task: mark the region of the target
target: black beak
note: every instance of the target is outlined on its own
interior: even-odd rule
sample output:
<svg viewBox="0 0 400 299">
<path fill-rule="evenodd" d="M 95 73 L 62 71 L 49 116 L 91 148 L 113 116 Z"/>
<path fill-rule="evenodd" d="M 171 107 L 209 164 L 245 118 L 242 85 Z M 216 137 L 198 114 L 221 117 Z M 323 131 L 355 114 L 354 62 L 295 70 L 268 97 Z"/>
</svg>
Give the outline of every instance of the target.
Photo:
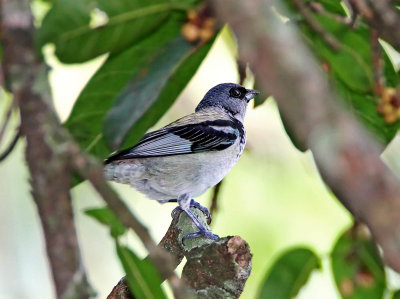
<svg viewBox="0 0 400 299">
<path fill-rule="evenodd" d="M 251 99 L 252 99 L 257 95 L 259 94 L 259 91 L 251 89 L 246 89 L 246 93 L 245 97 L 248 103 Z"/>
</svg>

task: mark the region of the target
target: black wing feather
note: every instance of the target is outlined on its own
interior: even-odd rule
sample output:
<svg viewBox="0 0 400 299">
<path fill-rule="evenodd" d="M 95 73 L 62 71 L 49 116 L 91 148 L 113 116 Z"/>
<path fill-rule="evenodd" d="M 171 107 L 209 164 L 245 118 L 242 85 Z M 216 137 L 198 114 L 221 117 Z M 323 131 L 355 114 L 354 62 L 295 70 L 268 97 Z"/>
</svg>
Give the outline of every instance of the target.
<svg viewBox="0 0 400 299">
<path fill-rule="evenodd" d="M 244 134 L 243 126 L 240 122 L 233 120 L 217 120 L 213 121 L 206 121 L 195 124 L 188 124 L 179 126 L 165 127 L 159 130 L 146 134 L 138 144 L 131 148 L 124 150 L 109 157 L 105 162 L 105 164 L 118 160 L 137 158 L 164 156 L 183 154 L 187 154 L 210 151 L 217 151 L 225 149 L 234 144 L 239 136 Z"/>
</svg>

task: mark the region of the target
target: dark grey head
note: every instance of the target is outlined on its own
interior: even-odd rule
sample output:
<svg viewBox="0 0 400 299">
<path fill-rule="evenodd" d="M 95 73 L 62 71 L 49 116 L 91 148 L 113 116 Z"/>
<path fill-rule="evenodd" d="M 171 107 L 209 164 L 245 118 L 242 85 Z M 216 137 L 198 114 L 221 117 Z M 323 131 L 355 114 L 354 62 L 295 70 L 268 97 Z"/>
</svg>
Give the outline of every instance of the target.
<svg viewBox="0 0 400 299">
<path fill-rule="evenodd" d="M 230 83 L 224 83 L 216 86 L 210 89 L 206 94 L 197 107 L 196 111 L 211 107 L 219 107 L 223 109 L 239 120 L 243 121 L 246 110 L 247 105 L 249 101 L 255 97 L 259 92 L 255 90 L 250 89 L 246 89 L 242 86 L 238 84 Z"/>
</svg>

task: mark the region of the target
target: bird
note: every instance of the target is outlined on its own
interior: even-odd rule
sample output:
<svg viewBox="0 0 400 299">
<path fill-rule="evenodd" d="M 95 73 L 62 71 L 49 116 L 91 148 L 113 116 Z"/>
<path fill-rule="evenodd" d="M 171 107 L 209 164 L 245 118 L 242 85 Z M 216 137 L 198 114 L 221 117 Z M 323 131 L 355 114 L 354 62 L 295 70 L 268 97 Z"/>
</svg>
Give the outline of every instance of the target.
<svg viewBox="0 0 400 299">
<path fill-rule="evenodd" d="M 243 123 L 248 103 L 260 92 L 253 89 L 247 89 L 239 84 L 231 83 L 223 83 L 215 86 L 207 92 L 196 108 L 194 113 L 185 116 L 171 123 L 160 129 L 147 133 L 137 144 L 132 147 L 113 154 L 104 161 L 104 175 L 107 180 L 130 185 L 135 189 L 148 197 L 161 203 L 172 202 L 178 202 L 178 209 L 183 210 L 197 227 L 198 231 L 184 236 L 184 240 L 201 236 L 213 240 L 218 240 L 219 236 L 206 229 L 189 208 L 196 207 L 205 213 L 210 223 L 212 217 L 207 209 L 193 199 L 221 181 L 237 162 L 242 153 L 246 143 L 246 132 Z"/>
</svg>

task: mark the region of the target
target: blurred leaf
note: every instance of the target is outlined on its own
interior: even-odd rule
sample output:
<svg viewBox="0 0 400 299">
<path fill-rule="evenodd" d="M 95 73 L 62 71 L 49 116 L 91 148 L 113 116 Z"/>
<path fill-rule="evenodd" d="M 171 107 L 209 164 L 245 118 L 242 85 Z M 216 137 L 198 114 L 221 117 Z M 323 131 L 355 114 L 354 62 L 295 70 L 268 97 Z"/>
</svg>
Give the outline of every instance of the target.
<svg viewBox="0 0 400 299">
<path fill-rule="evenodd" d="M 399 127 L 399 123 L 388 124 L 384 121 L 383 117 L 378 113 L 377 108 L 377 101 L 374 95 L 368 94 L 359 94 L 351 91 L 340 81 L 336 81 L 337 92 L 346 103 L 352 113 L 356 115 L 365 125 L 381 142 L 385 143 L 389 143 L 391 139 L 395 136 L 397 132 Z"/>
<path fill-rule="evenodd" d="M 358 233 L 353 230 L 349 230 L 342 235 L 337 242 L 331 254 L 331 263 L 335 281 L 343 298 L 348 299 L 362 299 L 366 298 L 371 299 L 381 299 L 384 293 L 386 286 L 386 278 L 385 273 L 381 259 L 372 240 L 361 233 Z"/>
<path fill-rule="evenodd" d="M 269 97 L 265 96 L 265 95 L 261 93 L 255 97 L 254 100 L 253 104 L 253 108 L 255 108 L 261 105 L 266 101 L 267 101 Z"/>
<path fill-rule="evenodd" d="M 386 144 L 390 142 L 397 132 L 400 126 L 399 120 L 390 124 L 386 122 L 381 114 L 377 112 L 378 100 L 373 91 L 374 86 L 372 64 L 372 53 L 370 31 L 369 27 L 365 24 L 361 22 L 356 28 L 352 28 L 327 15 L 310 12 L 314 19 L 324 30 L 326 34 L 336 39 L 340 47 L 335 50 L 322 38 L 322 34 L 315 31 L 303 18 L 299 13 L 295 13 L 296 18 L 308 44 L 319 59 L 322 67 L 333 83 L 339 94 L 345 101 L 349 110 L 361 120 L 366 127 L 378 137 L 380 141 Z M 384 63 L 383 71 L 387 86 L 395 87 L 399 81 L 399 75 L 395 70 L 393 64 L 384 50 L 382 56 Z M 319 1 L 326 9 L 332 13 L 340 9 L 344 12 L 343 8 L 338 8 L 341 6 L 340 1 L 326 0 L 324 1 Z M 286 1 L 291 4 L 292 10 L 295 10 L 292 1 Z M 336 13 L 343 14 L 338 11 Z"/>
<path fill-rule="evenodd" d="M 144 1 L 134 0 L 99 0 L 95 1 L 89 0 L 57 0 L 43 21 L 42 25 L 38 31 L 36 44 L 39 48 L 48 43 L 55 43 L 57 57 L 64 63 L 76 63 L 83 62 L 108 52 L 118 52 L 152 33 L 164 23 L 173 10 L 177 9 L 190 8 L 193 1 L 189 1 L 186 5 L 183 1 L 151 0 Z"/>
<path fill-rule="evenodd" d="M 119 219 L 109 208 L 105 207 L 101 208 L 89 209 L 85 211 L 85 214 L 91 217 L 92 217 L 101 223 L 109 227 L 110 229 L 110 233 L 113 238 L 116 238 L 124 234 L 126 230 L 125 226 L 122 223 Z"/>
<path fill-rule="evenodd" d="M 321 267 L 321 263 L 319 259 L 311 250 L 303 248 L 296 248 L 285 253 L 277 260 L 269 271 L 259 294 L 259 298 L 271 299 L 269 298 L 278 299 L 287 299 L 295 297 L 299 291 L 307 281 L 312 271 Z"/>
<path fill-rule="evenodd" d="M 308 150 L 308 146 L 298 139 L 296 135 L 295 131 L 291 125 L 290 127 L 290 122 L 287 122 L 286 119 L 285 115 L 280 112 L 279 112 L 281 120 L 282 120 L 282 124 L 286 133 L 290 139 L 292 143 L 300 152 L 304 152 Z"/>
<path fill-rule="evenodd" d="M 159 274 L 150 260 L 147 259 L 141 260 L 128 248 L 120 245 L 117 242 L 117 252 L 126 273 L 126 277 L 128 285 L 135 298 L 158 299 L 162 299 L 166 297 L 161 287 L 162 282 Z"/>
<path fill-rule="evenodd" d="M 326 10 L 332 13 L 340 15 L 345 16 L 345 11 L 341 3 L 343 2 L 339 0 L 317 0 L 319 1 L 312 0 L 308 0 L 308 2 L 317 2 L 321 4 L 324 8 Z"/>
<path fill-rule="evenodd" d="M 392 295 L 392 299 L 400 299 L 400 290 L 396 290 Z"/>
<path fill-rule="evenodd" d="M 113 104 L 117 96 L 120 92 L 127 84 L 132 76 L 138 73 L 147 66 L 147 59 L 155 52 L 169 41 L 180 35 L 180 29 L 176 25 L 176 19 L 171 19 L 168 23 L 163 26 L 159 31 L 123 52 L 118 55 L 110 55 L 102 66 L 89 81 L 79 96 L 65 125 L 73 136 L 85 150 L 100 158 L 104 158 L 111 152 L 102 136 L 103 126 L 103 120 L 106 114 Z"/>
<path fill-rule="evenodd" d="M 318 23 L 331 35 L 340 43 L 340 49 L 335 50 L 329 45 L 325 41 L 320 34 L 311 29 L 306 22 L 302 22 L 301 28 L 305 34 L 309 39 L 309 44 L 320 59 L 329 65 L 330 70 L 330 74 L 338 78 L 350 89 L 359 92 L 371 92 L 373 83 L 372 68 L 371 64 L 372 56 L 370 41 L 370 34 L 369 29 L 365 26 L 360 25 L 357 29 L 350 30 L 348 26 L 337 21 L 327 16 L 314 14 L 313 16 Z"/>
<path fill-rule="evenodd" d="M 153 107 L 159 100 L 159 96 L 165 86 L 170 83 L 169 79 L 190 53 L 193 46 L 181 37 L 177 37 L 155 52 L 152 56 L 148 58 L 149 63 L 146 67 L 132 77 L 128 85 L 118 96 L 112 109 L 108 112 L 104 121 L 104 136 L 107 142 L 113 150 L 121 146 L 125 136 L 133 126 L 147 111 L 151 110 L 152 114 L 158 114 Z M 164 113 L 174 101 L 179 94 L 167 94 L 168 98 L 163 101 L 163 105 L 156 105 Z"/>
<path fill-rule="evenodd" d="M 186 86 L 195 74 L 201 63 L 208 53 L 215 40 L 216 39 L 212 39 L 195 51 L 191 48 L 185 55 L 185 60 L 181 61 L 181 63 L 175 67 L 174 72 L 170 74 L 169 80 L 167 81 L 159 92 L 158 97 L 152 106 L 147 111 L 143 111 L 143 115 L 133 124 L 123 143 L 122 147 L 126 148 L 131 146 L 140 140 L 148 129 L 155 124 L 175 101 Z"/>
<path fill-rule="evenodd" d="M 103 137 L 103 122 L 106 115 L 120 93 L 133 78 L 142 75 L 148 75 L 149 67 L 155 55 L 171 41 L 178 38 L 180 34 L 180 27 L 176 27 L 176 20 L 169 20 L 158 32 L 127 50 L 118 55 L 111 55 L 91 79 L 79 96 L 65 125 L 73 136 L 86 151 L 100 158 L 106 158 L 111 151 Z M 202 61 L 208 52 L 214 41 L 210 41 L 192 54 L 175 69 L 173 75 L 169 77 L 168 83 L 162 89 L 158 90 L 159 94 L 152 107 L 143 113 L 126 139 L 126 146 L 131 145 L 139 139 L 166 111 L 193 76 Z M 185 45 L 186 52 L 181 55 L 186 57 L 192 50 Z"/>
<path fill-rule="evenodd" d="M 395 69 L 394 64 L 389 56 L 389 54 L 386 50 L 384 46 L 382 46 L 382 58 L 384 66 L 384 77 L 386 80 L 386 85 L 395 88 L 399 83 L 399 75 Z"/>
</svg>

